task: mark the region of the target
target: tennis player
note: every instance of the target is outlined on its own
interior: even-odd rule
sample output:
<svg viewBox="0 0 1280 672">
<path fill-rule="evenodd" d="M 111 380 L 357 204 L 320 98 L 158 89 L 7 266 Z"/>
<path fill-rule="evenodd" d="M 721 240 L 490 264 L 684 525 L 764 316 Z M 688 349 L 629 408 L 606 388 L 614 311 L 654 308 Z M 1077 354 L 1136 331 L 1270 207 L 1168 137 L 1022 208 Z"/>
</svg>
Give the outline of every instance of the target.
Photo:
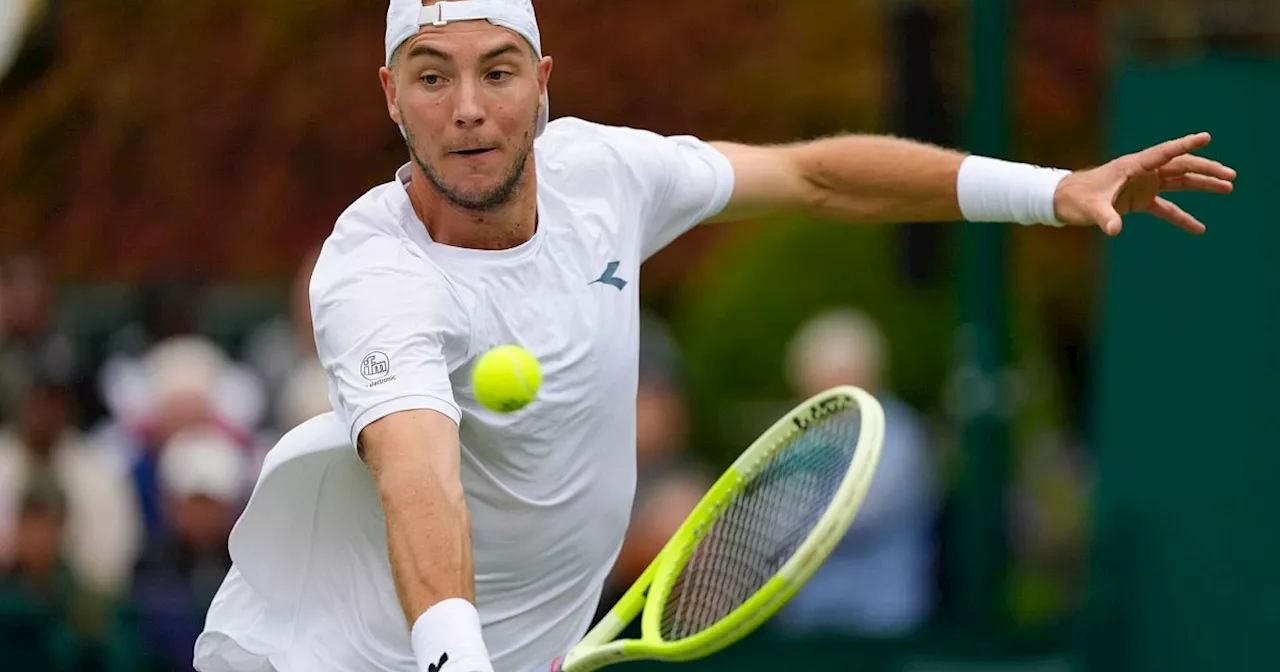
<svg viewBox="0 0 1280 672">
<path fill-rule="evenodd" d="M 303 424 L 284 437 L 267 458 L 252 497 L 230 540 L 233 562 L 194 653 L 200 672 L 524 672 L 566 652 L 586 631 L 626 530 L 634 488 L 640 264 L 698 223 L 790 211 L 859 223 L 960 220 L 1099 227 L 1115 236 L 1125 213 L 1146 211 L 1196 235 L 1205 226 L 1159 194 L 1171 190 L 1230 193 L 1235 171 L 1190 153 L 1208 144 L 1208 134 L 1186 136 L 1075 174 L 974 156 L 890 137 L 853 135 L 772 147 L 716 143 L 564 118 L 549 123 L 547 87 L 552 72 L 530 0 L 468 0 L 422 5 L 420 0 L 390 0 L 382 83 L 389 115 L 405 135 L 410 161 L 342 213 L 319 258 L 310 287 L 318 354 L 329 376 L 333 411 Z M 476 400 L 468 377 L 477 356 L 507 342 L 526 346 L 542 363 L 545 383 L 536 401 L 513 415 L 488 412 Z"/>
</svg>

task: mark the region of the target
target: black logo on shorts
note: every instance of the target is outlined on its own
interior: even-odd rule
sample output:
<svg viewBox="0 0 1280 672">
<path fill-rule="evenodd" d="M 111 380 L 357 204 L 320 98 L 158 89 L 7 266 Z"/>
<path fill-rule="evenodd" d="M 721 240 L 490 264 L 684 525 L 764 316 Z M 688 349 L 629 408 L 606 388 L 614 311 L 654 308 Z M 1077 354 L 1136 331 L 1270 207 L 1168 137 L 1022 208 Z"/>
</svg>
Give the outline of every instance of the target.
<svg viewBox="0 0 1280 672">
<path fill-rule="evenodd" d="M 428 664 L 428 672 L 438 672 L 443 668 L 445 664 L 448 660 L 447 652 L 441 654 L 441 656 L 438 662 L 433 664 Z"/>
<path fill-rule="evenodd" d="M 368 354 L 362 359 L 360 368 L 362 376 L 366 379 L 372 381 L 380 380 L 387 377 L 390 373 L 390 364 L 388 356 L 381 352 L 376 351 Z"/>
</svg>

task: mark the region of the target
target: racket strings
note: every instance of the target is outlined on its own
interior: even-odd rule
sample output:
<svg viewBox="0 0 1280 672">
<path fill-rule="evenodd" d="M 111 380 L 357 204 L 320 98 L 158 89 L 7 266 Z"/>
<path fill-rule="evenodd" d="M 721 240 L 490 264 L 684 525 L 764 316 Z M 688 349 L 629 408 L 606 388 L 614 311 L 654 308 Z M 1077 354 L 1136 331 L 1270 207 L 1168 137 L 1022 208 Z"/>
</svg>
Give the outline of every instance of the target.
<svg viewBox="0 0 1280 672">
<path fill-rule="evenodd" d="M 702 532 L 687 562 L 676 579 L 665 604 L 660 631 L 664 641 L 677 641 L 706 629 L 744 604 L 780 570 L 809 536 L 833 500 L 848 471 L 859 436 L 861 417 L 856 406 L 851 406 L 791 436 L 764 467 Z"/>
</svg>

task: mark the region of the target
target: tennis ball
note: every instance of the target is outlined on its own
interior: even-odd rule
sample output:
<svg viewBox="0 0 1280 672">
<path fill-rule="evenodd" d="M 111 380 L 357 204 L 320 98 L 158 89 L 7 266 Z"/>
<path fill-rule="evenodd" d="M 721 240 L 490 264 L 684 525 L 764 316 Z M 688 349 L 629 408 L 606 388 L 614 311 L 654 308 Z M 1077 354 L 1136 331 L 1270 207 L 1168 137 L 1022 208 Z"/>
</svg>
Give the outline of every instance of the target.
<svg viewBox="0 0 1280 672">
<path fill-rule="evenodd" d="M 493 349 L 483 354 L 476 363 L 472 375 L 473 390 L 478 401 L 487 408 L 504 413 L 514 412 L 524 407 L 534 399 L 542 383 L 542 374 L 536 358 L 524 348 L 516 345 L 505 345 Z"/>
</svg>

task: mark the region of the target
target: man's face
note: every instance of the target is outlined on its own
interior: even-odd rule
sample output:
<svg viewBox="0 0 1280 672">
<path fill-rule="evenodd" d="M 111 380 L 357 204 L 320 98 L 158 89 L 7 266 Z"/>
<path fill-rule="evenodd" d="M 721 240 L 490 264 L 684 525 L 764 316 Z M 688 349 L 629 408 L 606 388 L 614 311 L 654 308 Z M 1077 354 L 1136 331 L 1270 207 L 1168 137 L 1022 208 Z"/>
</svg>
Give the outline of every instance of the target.
<svg viewBox="0 0 1280 672">
<path fill-rule="evenodd" d="M 67 428 L 69 411 L 68 406 L 68 394 L 67 390 L 45 387 L 34 387 L 24 398 L 18 424 L 24 441 L 28 444 L 28 449 L 41 452 L 51 450 L 59 435 Z"/>
<path fill-rule="evenodd" d="M 49 321 L 53 297 L 50 285 L 43 268 L 37 262 L 23 259 L 11 263 L 13 268 L 9 269 L 8 276 L 0 285 L 5 311 L 4 317 L 8 332 L 20 337 L 35 338 L 43 333 Z"/>
<path fill-rule="evenodd" d="M 683 396 L 679 392 L 666 384 L 642 380 L 638 386 L 637 397 L 637 455 L 641 467 L 660 462 L 666 458 L 675 457 L 684 450 L 688 423 L 688 414 Z"/>
<path fill-rule="evenodd" d="M 46 506 L 39 506 L 22 512 L 18 518 L 14 535 L 14 553 L 16 560 L 30 571 L 41 572 L 49 571 L 57 562 L 64 525 L 64 515 L 60 510 Z"/>
<path fill-rule="evenodd" d="M 428 27 L 398 48 L 394 70 L 382 69 L 381 76 L 391 118 L 404 128 L 412 158 L 439 193 L 455 206 L 468 211 L 489 212 L 506 204 L 521 186 L 533 145 L 541 101 L 551 69 L 550 58 L 538 59 L 529 44 L 517 34 L 484 21 L 461 21 L 441 27 Z"/>
<path fill-rule="evenodd" d="M 153 437 L 152 447 L 157 450 L 171 437 L 184 430 L 198 428 L 213 421 L 213 412 L 210 406 L 210 398 L 207 392 L 195 390 L 184 390 L 169 393 L 164 398 L 160 399 L 151 429 Z"/>
<path fill-rule="evenodd" d="M 235 513 L 229 505 L 217 499 L 202 495 L 193 495 L 175 499 L 171 505 L 172 523 L 179 537 L 189 545 L 199 550 L 212 551 L 225 547 L 231 530 L 235 522 Z"/>
</svg>

